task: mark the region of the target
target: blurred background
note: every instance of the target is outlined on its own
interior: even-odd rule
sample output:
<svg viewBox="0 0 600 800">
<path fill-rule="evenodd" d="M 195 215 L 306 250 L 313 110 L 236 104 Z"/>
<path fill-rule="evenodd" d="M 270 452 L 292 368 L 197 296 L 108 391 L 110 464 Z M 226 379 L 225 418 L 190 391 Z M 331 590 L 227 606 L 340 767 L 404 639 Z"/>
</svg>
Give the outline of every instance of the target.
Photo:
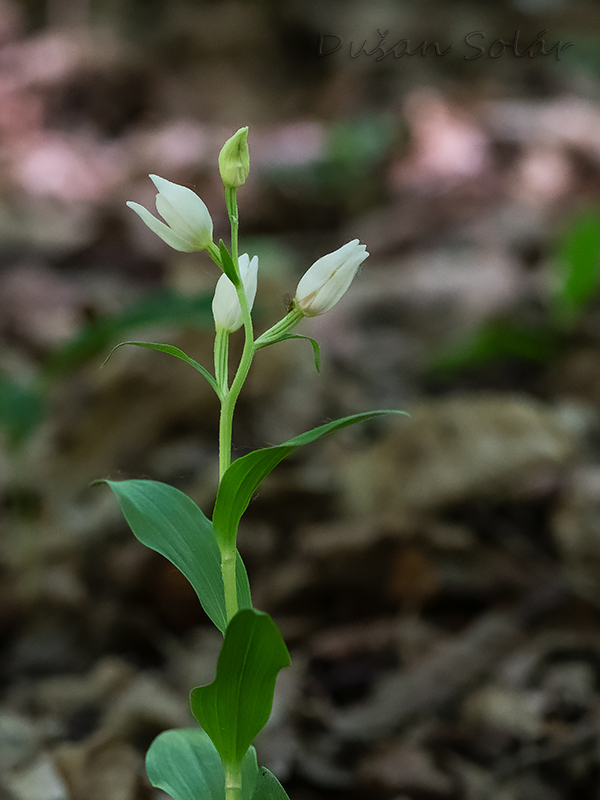
<svg viewBox="0 0 600 800">
<path fill-rule="evenodd" d="M 210 306 L 217 274 L 206 255 L 173 252 L 124 205 L 131 199 L 155 210 L 151 172 L 195 189 L 211 210 L 217 239 L 229 233 L 216 159 L 222 143 L 242 125 L 250 125 L 251 176 L 240 192 L 241 250 L 261 259 L 255 326 L 260 333 L 282 317 L 300 276 L 319 257 L 358 237 L 371 254 L 345 298 L 330 312 L 301 325 L 323 348 L 319 375 L 306 342 L 287 342 L 259 353 L 239 404 L 234 435 L 237 456 L 339 416 L 381 407 L 409 410 L 412 418 L 383 419 L 309 447 L 281 465 L 261 488 L 242 522 L 239 545 L 250 575 L 255 605 L 273 615 L 288 642 L 294 665 L 280 675 L 272 720 L 257 742 L 259 758 L 279 776 L 293 799 L 488 800 L 599 800 L 600 784 L 600 8 L 590 1 L 537 0 L 479 3 L 236 0 L 0 0 L 0 800 L 161 800 L 144 778 L 143 753 L 160 730 L 191 725 L 187 698 L 190 687 L 212 681 L 220 642 L 188 584 L 169 563 L 133 539 L 107 487 L 89 485 L 95 478 L 153 478 L 182 488 L 210 515 L 217 479 L 217 403 L 195 371 L 161 353 L 122 347 L 100 368 L 113 347 L 123 340 L 169 342 L 211 367 L 213 333 Z"/>
</svg>

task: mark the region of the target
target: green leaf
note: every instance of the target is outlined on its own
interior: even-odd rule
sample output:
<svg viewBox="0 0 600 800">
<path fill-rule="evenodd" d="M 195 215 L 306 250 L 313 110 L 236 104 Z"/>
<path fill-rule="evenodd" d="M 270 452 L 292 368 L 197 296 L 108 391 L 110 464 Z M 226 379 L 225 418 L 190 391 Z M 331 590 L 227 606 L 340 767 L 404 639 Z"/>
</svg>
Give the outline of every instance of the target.
<svg viewBox="0 0 600 800">
<path fill-rule="evenodd" d="M 406 415 L 405 412 L 393 410 L 379 410 L 352 415 L 320 426 L 293 438 L 280 445 L 259 449 L 234 461 L 225 472 L 218 490 L 213 515 L 213 522 L 216 534 L 221 547 L 226 549 L 235 543 L 239 522 L 250 501 L 252 496 L 262 481 L 274 468 L 277 464 L 301 446 L 312 442 L 321 437 L 332 433 L 347 426 L 389 413 Z"/>
<path fill-rule="evenodd" d="M 231 281 L 236 288 L 240 282 L 231 256 L 222 239 L 219 242 L 219 248 L 223 267 L 223 271 Z"/>
<path fill-rule="evenodd" d="M 320 347 L 317 341 L 313 338 L 305 335 L 295 334 L 284 334 L 279 338 L 261 345 L 256 348 L 261 349 L 270 345 L 291 339 L 301 339 L 309 341 L 312 344 L 315 367 L 318 373 L 320 370 Z"/>
<path fill-rule="evenodd" d="M 276 678 L 279 671 L 290 664 L 290 657 L 280 633 L 268 614 L 251 609 L 244 609 L 235 615 L 228 626 L 217 666 L 215 680 L 209 685 L 192 690 L 191 703 L 193 714 L 211 738 L 224 764 L 234 767 L 240 763 L 253 740 L 267 722 L 271 711 Z"/>
<path fill-rule="evenodd" d="M 252 800 L 289 800 L 288 795 L 276 777 L 265 767 L 261 767 L 256 782 Z"/>
<path fill-rule="evenodd" d="M 560 282 L 554 297 L 555 310 L 561 321 L 572 322 L 583 310 L 587 303 L 597 291 L 600 283 L 600 212 L 596 209 L 588 209 L 574 221 L 564 237 L 560 247 L 556 264 Z"/>
<path fill-rule="evenodd" d="M 134 341 L 126 341 L 118 344 L 112 349 L 102 366 L 109 360 L 114 352 L 119 348 L 126 345 L 132 345 L 155 350 L 166 353 L 180 359 L 194 368 L 204 376 L 218 396 L 222 397 L 219 388 L 214 378 L 207 369 L 189 356 L 179 348 L 173 345 Z"/>
<path fill-rule="evenodd" d="M 140 542 L 164 556 L 179 569 L 192 585 L 206 613 L 220 631 L 225 632 L 227 625 L 223 579 L 221 571 L 221 556 L 212 524 L 193 501 L 182 492 L 164 483 L 147 480 L 106 481 L 116 496 L 122 511 L 133 533 Z M 239 608 L 251 608 L 250 588 L 244 565 L 238 553 L 236 569 Z"/>
<path fill-rule="evenodd" d="M 163 790 L 176 800 L 225 800 L 225 779 L 224 768 L 218 753 L 207 734 L 198 728 L 164 731 L 153 741 L 146 755 L 146 770 L 152 786 Z M 250 800 L 255 797 L 254 790 L 258 776 L 258 771 L 255 749 L 251 747 L 244 758 L 242 765 L 242 800 Z"/>
</svg>

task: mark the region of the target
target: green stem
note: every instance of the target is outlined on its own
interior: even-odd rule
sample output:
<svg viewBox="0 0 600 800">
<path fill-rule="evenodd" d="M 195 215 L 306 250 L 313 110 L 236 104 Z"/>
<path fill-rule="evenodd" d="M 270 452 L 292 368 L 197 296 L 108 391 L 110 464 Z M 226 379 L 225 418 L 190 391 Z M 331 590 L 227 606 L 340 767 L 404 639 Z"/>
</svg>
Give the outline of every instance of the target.
<svg viewBox="0 0 600 800">
<path fill-rule="evenodd" d="M 225 602 L 227 621 L 229 622 L 238 611 L 236 572 L 237 549 L 234 547 L 226 551 L 222 551 L 221 560 L 221 568 L 224 586 Z"/>
<path fill-rule="evenodd" d="M 242 354 L 235 377 L 229 390 L 225 395 L 221 407 L 219 434 L 219 480 L 221 481 L 231 462 L 232 425 L 235 406 L 242 387 L 248 374 L 254 354 L 253 330 L 251 316 L 243 285 L 241 281 L 237 291 L 243 316 L 245 333 L 245 342 Z M 224 585 L 227 618 L 229 622 L 238 610 L 236 575 L 236 558 L 237 552 L 235 544 L 231 551 L 222 552 L 222 573 Z"/>
<path fill-rule="evenodd" d="M 237 290 L 243 317 L 245 333 L 245 342 L 238 368 L 230 388 L 224 398 L 221 409 L 220 430 L 220 451 L 222 450 L 220 461 L 220 480 L 230 463 L 231 455 L 232 421 L 236 403 L 249 371 L 254 354 L 253 328 L 248 303 L 243 286 L 241 283 Z"/>
<path fill-rule="evenodd" d="M 231 251 L 232 259 L 238 270 L 238 236 L 239 224 L 236 187 L 225 187 L 225 194 L 226 204 L 230 221 L 231 233 Z"/>
<path fill-rule="evenodd" d="M 226 800 L 240 800 L 241 796 L 242 782 L 242 778 L 241 765 L 232 766 L 230 765 L 226 765 L 225 770 L 225 796 Z"/>
<path fill-rule="evenodd" d="M 255 350 L 253 328 L 251 314 L 243 283 L 240 279 L 236 290 L 242 314 L 245 336 L 244 346 L 237 370 L 230 388 L 224 390 L 219 423 L 219 480 L 220 482 L 231 462 L 232 429 L 235 406 L 251 365 Z M 221 564 L 224 586 L 227 618 L 229 622 L 238 610 L 236 572 L 237 551 L 234 543 L 232 550 L 222 551 Z M 236 271 L 239 276 L 238 251 L 238 225 L 236 192 L 235 188 L 226 188 L 226 202 L 231 225 L 231 246 L 232 258 Z M 218 346 L 215 341 L 215 354 Z"/>
<path fill-rule="evenodd" d="M 214 347 L 214 355 L 215 377 L 218 389 L 222 398 L 226 396 L 228 389 L 228 368 L 229 346 L 229 331 L 221 327 L 217 327 L 216 331 Z"/>
<path fill-rule="evenodd" d="M 207 251 L 212 260 L 222 269 L 222 264 L 220 252 L 218 247 L 212 242 L 207 246 Z"/>
<path fill-rule="evenodd" d="M 257 350 L 270 344 L 274 343 L 296 326 L 305 316 L 296 304 L 292 308 L 287 315 L 256 339 L 255 348 Z"/>
<path fill-rule="evenodd" d="M 242 314 L 245 336 L 244 349 L 234 379 L 230 388 L 224 395 L 221 410 L 219 434 L 219 448 L 220 452 L 219 467 L 219 481 L 231 462 L 232 421 L 236 403 L 251 366 L 254 353 L 253 328 L 251 314 L 242 280 L 240 280 L 236 290 Z M 232 187 L 226 187 L 226 201 L 231 227 L 231 243 L 232 257 L 236 270 L 239 276 L 238 251 L 238 226 L 236 189 Z"/>
</svg>

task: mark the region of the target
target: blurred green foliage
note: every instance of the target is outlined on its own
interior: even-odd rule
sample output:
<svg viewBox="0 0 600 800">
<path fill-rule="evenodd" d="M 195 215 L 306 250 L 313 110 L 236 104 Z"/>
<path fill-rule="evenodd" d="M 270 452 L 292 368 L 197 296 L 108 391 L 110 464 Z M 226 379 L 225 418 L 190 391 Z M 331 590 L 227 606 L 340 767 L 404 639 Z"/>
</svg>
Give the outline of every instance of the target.
<svg viewBox="0 0 600 800">
<path fill-rule="evenodd" d="M 4 430 L 7 443 L 11 447 L 18 446 L 41 421 L 44 415 L 45 405 L 44 395 L 37 384 L 23 385 L 17 382 L 7 375 L 0 372 L 0 425 Z"/>
<path fill-rule="evenodd" d="M 329 123 L 326 129 L 324 146 L 319 158 L 308 164 L 303 163 L 272 166 L 268 171 L 268 179 L 285 194 L 302 194 L 305 204 L 321 206 L 326 198 L 331 207 L 344 208 L 345 212 L 354 215 L 380 204 L 385 193 L 385 161 L 396 141 L 404 135 L 402 125 L 397 116 L 386 114 L 368 114 Z"/>
<path fill-rule="evenodd" d="M 558 241 L 551 263 L 552 271 L 549 298 L 543 315 L 537 323 L 518 322 L 511 319 L 491 319 L 465 339 L 451 344 L 436 353 L 429 363 L 431 372 L 448 374 L 485 363 L 507 359 L 514 359 L 542 363 L 547 363 L 564 349 L 571 333 L 588 309 L 592 300 L 597 297 L 600 284 L 600 208 L 588 208 L 578 214 L 570 223 Z"/>
<path fill-rule="evenodd" d="M 212 293 L 206 293 L 196 296 L 186 296 L 170 291 L 165 291 L 141 299 L 137 304 L 117 314 L 105 316 L 83 326 L 74 338 L 50 355 L 28 383 L 24 383 L 0 371 L 0 426 L 10 447 L 18 447 L 32 434 L 44 417 L 54 382 L 91 362 L 100 355 L 106 355 L 107 350 L 130 332 L 157 325 L 208 328 L 212 327 Z"/>
<path fill-rule="evenodd" d="M 556 353 L 557 338 L 548 328 L 538 329 L 522 325 L 506 320 L 493 320 L 485 324 L 466 339 L 452 344 L 435 354 L 429 365 L 430 369 L 434 372 L 447 374 L 500 359 L 515 359 L 545 363 Z"/>
<path fill-rule="evenodd" d="M 584 313 L 589 301 L 595 296 L 600 282 L 600 209 L 588 209 L 575 219 L 562 239 L 554 265 L 556 273 L 556 289 L 551 299 L 552 303 L 551 311 L 553 319 L 558 323 L 570 326 Z"/>
<path fill-rule="evenodd" d="M 144 298 L 130 308 L 118 314 L 106 316 L 83 326 L 75 337 L 51 355 L 42 368 L 43 377 L 57 378 L 82 366 L 101 354 L 106 354 L 106 350 L 125 335 L 140 328 L 157 325 L 204 327 L 212 327 L 212 292 L 196 296 L 186 296 L 170 291 L 165 291 Z"/>
<path fill-rule="evenodd" d="M 348 120 L 341 120 L 331 125 L 328 132 L 324 156 L 320 166 L 321 174 L 327 174 L 327 170 L 338 180 L 353 178 L 363 174 L 373 166 L 381 161 L 395 139 L 398 128 L 398 120 L 388 115 L 367 115 Z"/>
</svg>

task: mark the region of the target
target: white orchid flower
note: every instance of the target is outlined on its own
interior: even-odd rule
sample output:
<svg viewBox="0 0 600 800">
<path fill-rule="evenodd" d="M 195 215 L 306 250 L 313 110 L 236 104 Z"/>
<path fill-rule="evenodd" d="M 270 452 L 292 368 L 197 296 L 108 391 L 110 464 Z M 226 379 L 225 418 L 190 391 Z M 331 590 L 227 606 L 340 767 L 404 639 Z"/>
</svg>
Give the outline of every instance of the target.
<svg viewBox="0 0 600 800">
<path fill-rule="evenodd" d="M 236 290 L 233 284 L 224 273 L 217 282 L 212 304 L 212 309 L 216 328 L 222 328 L 230 333 L 239 329 L 243 322 L 242 313 Z M 251 261 L 248 254 L 241 254 L 238 259 L 240 275 L 247 299 L 249 308 L 252 309 L 257 289 L 258 256 L 254 256 Z"/>
<path fill-rule="evenodd" d="M 359 267 L 369 255 L 365 245 L 361 245 L 358 239 L 354 239 L 333 252 L 318 259 L 307 271 L 298 283 L 295 300 L 297 305 L 304 315 L 310 317 L 320 315 L 330 310 L 347 291 Z"/>
<path fill-rule="evenodd" d="M 173 248 L 182 252 L 190 252 L 208 249 L 212 244 L 213 223 L 209 212 L 202 199 L 190 189 L 167 180 L 156 175 L 149 175 L 158 190 L 156 197 L 156 209 L 166 222 L 159 220 L 144 207 L 137 203 L 129 201 L 127 205 L 137 213 L 149 228 Z"/>
</svg>

